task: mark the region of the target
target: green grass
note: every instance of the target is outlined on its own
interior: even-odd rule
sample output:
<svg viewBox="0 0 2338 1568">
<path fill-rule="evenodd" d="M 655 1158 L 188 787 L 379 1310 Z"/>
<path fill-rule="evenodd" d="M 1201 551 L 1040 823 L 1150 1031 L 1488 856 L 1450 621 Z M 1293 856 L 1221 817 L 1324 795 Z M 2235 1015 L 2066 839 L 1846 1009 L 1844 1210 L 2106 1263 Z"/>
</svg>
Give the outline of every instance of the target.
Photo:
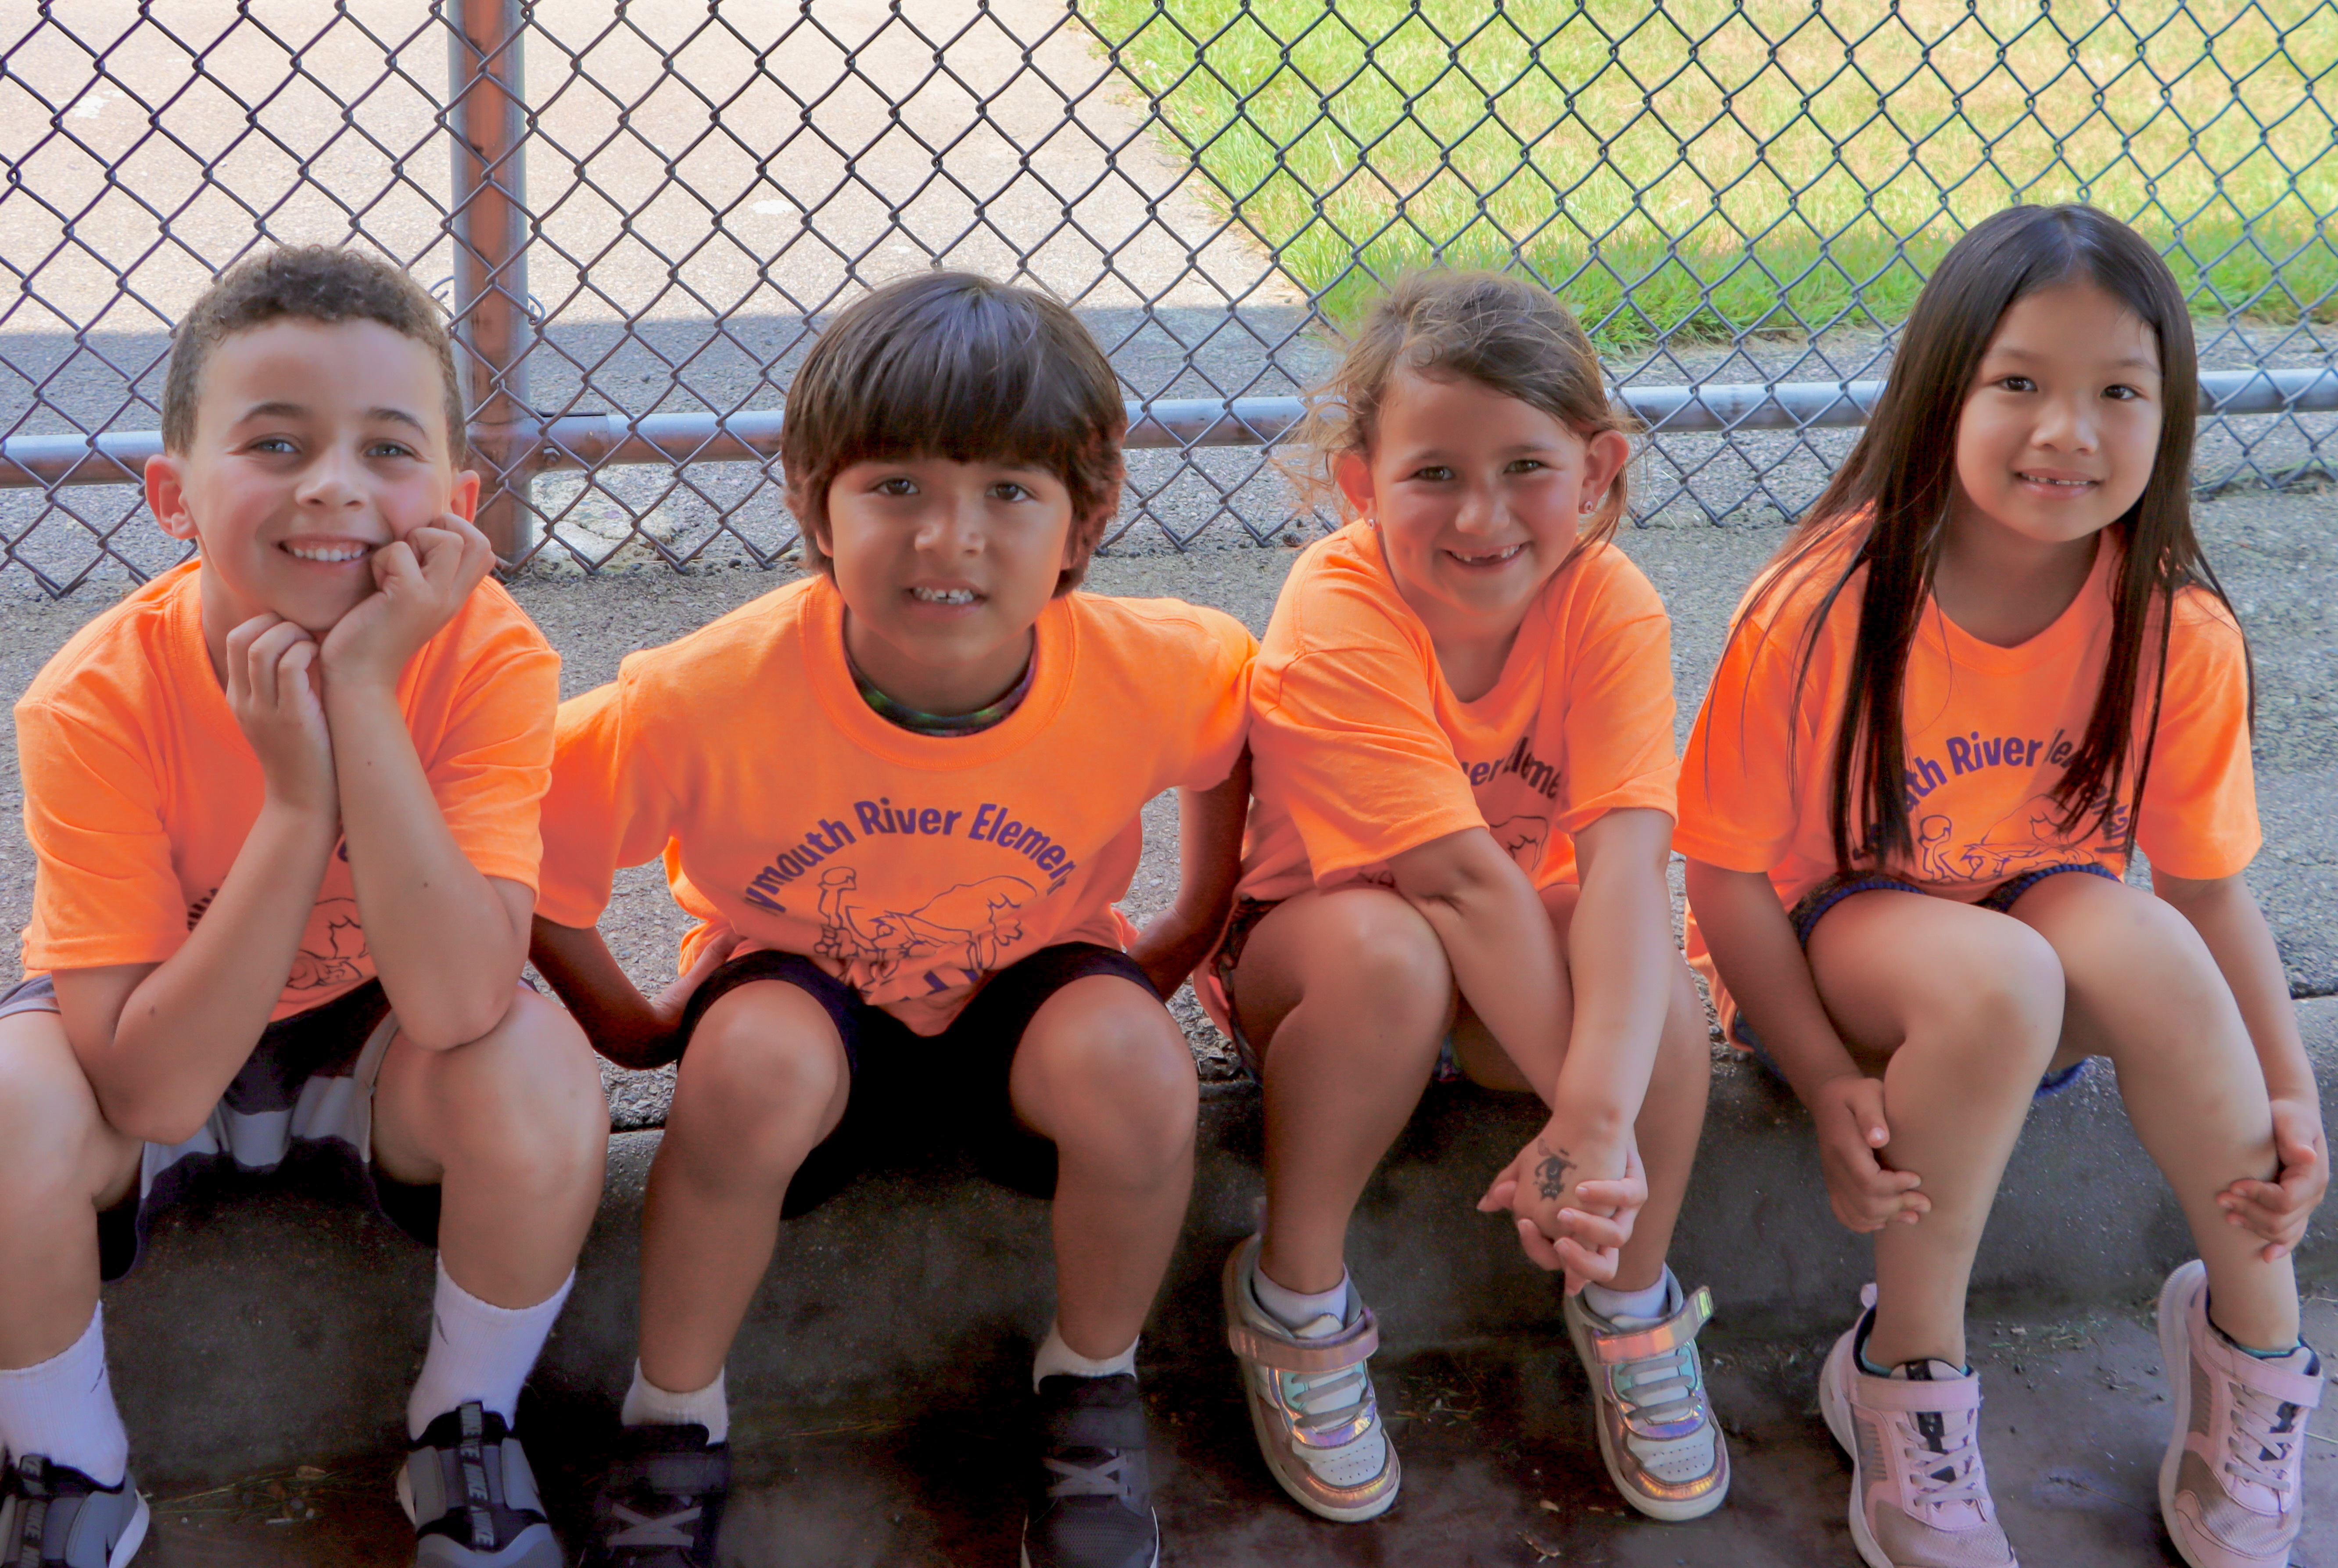
<svg viewBox="0 0 2338 1568">
<path fill-rule="evenodd" d="M 1338 320 L 1353 315 L 1395 271 L 1429 262 L 1526 269 L 1555 287 L 1607 345 L 1897 321 L 1912 303 L 1924 272 L 1965 226 L 2012 201 L 2088 200 L 2133 222 L 2165 250 L 2202 314 L 2338 321 L 2338 4 L 2331 0 L 1078 0 L 1078 9 L 1216 196 Z"/>
</svg>

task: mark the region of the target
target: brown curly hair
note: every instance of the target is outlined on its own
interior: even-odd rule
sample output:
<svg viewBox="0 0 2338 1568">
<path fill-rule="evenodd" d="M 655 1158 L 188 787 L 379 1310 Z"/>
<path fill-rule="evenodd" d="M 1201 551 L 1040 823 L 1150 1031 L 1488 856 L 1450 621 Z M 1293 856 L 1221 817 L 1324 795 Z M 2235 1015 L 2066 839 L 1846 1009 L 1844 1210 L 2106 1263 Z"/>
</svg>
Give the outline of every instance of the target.
<svg viewBox="0 0 2338 1568">
<path fill-rule="evenodd" d="M 467 453 L 467 418 L 446 318 L 437 302 L 402 268 L 374 253 L 342 247 L 311 245 L 279 248 L 247 256 L 221 272 L 174 330 L 162 399 L 162 432 L 166 450 L 184 453 L 192 441 L 204 364 L 218 343 L 229 336 L 287 317 L 330 324 L 354 320 L 373 321 L 422 344 L 435 358 L 441 374 L 450 461 L 461 468 Z"/>
<path fill-rule="evenodd" d="M 1638 423 L 1610 398 L 1596 351 L 1577 319 L 1548 291 L 1519 280 L 1490 272 L 1429 270 L 1405 274 L 1375 303 L 1347 340 L 1339 364 L 1309 394 L 1307 413 L 1295 435 L 1307 457 L 1286 470 L 1307 506 L 1348 512 L 1334 475 L 1340 459 L 1351 455 L 1369 458 L 1388 388 L 1400 371 L 1436 380 L 1467 379 L 1549 414 L 1586 440 L 1606 431 L 1632 435 Z M 1620 470 L 1579 534 L 1578 549 L 1611 537 L 1628 508 L 1627 470 Z"/>
</svg>

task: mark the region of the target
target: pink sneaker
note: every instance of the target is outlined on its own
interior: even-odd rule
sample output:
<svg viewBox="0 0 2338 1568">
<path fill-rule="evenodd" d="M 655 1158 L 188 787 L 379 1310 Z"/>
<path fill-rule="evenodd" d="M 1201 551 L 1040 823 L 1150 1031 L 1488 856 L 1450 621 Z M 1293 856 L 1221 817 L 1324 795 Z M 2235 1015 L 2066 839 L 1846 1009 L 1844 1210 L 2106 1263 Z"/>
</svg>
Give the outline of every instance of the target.
<svg viewBox="0 0 2338 1568">
<path fill-rule="evenodd" d="M 2158 1333 L 2174 1408 L 2174 1431 L 2158 1475 L 2162 1520 L 2189 1568 L 2285 1568 L 2302 1524 L 2302 1474 L 2308 1415 L 2320 1402 L 2323 1380 L 2319 1357 L 2305 1346 L 2277 1361 L 2252 1356 L 2224 1337 L 2207 1321 L 2205 1266 L 2195 1259 L 2171 1273 L 2158 1299 Z"/>
<path fill-rule="evenodd" d="M 1868 1568 L 2018 1568 L 2017 1559 L 1995 1514 L 1978 1443 L 1978 1413 L 1981 1399 L 1977 1376 L 1932 1360 L 1919 1377 L 1875 1376 L 1861 1369 L 1857 1354 L 1873 1317 L 1875 1286 L 1863 1288 L 1861 1321 L 1838 1340 L 1821 1372 L 1820 1405 L 1830 1431 L 1853 1462 L 1849 1523 L 1855 1544 Z"/>
</svg>

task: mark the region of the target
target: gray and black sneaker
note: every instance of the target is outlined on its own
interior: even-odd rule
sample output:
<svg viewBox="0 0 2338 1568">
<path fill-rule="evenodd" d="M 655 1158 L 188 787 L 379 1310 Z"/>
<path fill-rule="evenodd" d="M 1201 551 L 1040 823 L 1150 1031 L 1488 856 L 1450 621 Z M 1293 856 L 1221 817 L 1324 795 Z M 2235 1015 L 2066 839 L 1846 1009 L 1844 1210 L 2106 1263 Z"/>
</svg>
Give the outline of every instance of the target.
<svg viewBox="0 0 2338 1568">
<path fill-rule="evenodd" d="M 709 1444 L 707 1428 L 693 1424 L 680 1425 L 651 1425 L 626 1428 L 592 1504 L 593 1540 L 584 1555 L 584 1568 L 713 1568 L 719 1524 L 731 1482 L 732 1469 L 728 1444 Z"/>
<path fill-rule="evenodd" d="M 563 1568 L 564 1555 L 547 1523 L 526 1455 L 501 1416 L 471 1401 L 435 1419 L 412 1448 L 397 1481 L 398 1501 L 418 1532 L 414 1568 Z"/>
<path fill-rule="evenodd" d="M 15 1568 L 119 1568 L 132 1561 L 148 1532 L 149 1506 L 128 1476 L 113 1488 L 101 1487 L 81 1471 L 50 1464 L 39 1455 L 19 1457 L 0 1480 L 0 1563 Z"/>
<path fill-rule="evenodd" d="M 1136 1377 L 1125 1374 L 1095 1378 L 1060 1375 L 1041 1379 L 1037 1397 L 1040 1428 L 1039 1463 L 1034 1473 L 1022 1545 L 1022 1568 L 1154 1568 L 1159 1558 L 1159 1530 L 1150 1498 L 1145 1415 Z"/>
</svg>

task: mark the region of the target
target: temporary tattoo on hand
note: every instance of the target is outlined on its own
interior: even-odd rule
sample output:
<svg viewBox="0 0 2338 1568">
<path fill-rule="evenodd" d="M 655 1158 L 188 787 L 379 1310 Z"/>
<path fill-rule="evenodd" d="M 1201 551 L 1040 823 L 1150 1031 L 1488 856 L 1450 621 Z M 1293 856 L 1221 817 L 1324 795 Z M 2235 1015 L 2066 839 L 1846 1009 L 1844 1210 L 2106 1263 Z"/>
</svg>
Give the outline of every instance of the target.
<svg viewBox="0 0 2338 1568">
<path fill-rule="evenodd" d="M 1542 1151 L 1543 1157 L 1537 1165 L 1535 1173 L 1540 1196 L 1547 1200 L 1555 1200 L 1564 1193 L 1567 1185 L 1567 1174 L 1574 1167 L 1574 1163 L 1565 1149 L 1555 1150 L 1538 1137 L 1536 1147 Z"/>
</svg>

